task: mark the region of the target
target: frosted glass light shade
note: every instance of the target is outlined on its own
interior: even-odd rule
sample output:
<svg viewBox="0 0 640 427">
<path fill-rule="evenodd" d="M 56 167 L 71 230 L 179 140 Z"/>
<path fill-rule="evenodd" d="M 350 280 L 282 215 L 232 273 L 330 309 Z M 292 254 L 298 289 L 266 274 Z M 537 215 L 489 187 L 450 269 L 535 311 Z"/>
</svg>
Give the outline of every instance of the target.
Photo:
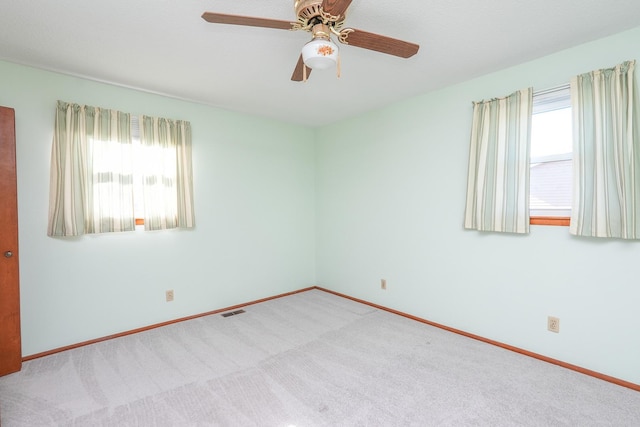
<svg viewBox="0 0 640 427">
<path fill-rule="evenodd" d="M 326 69 L 336 64 L 338 59 L 338 46 L 336 45 L 330 40 L 319 38 L 315 38 L 303 46 L 302 51 L 303 60 L 306 66 L 312 69 Z"/>
</svg>

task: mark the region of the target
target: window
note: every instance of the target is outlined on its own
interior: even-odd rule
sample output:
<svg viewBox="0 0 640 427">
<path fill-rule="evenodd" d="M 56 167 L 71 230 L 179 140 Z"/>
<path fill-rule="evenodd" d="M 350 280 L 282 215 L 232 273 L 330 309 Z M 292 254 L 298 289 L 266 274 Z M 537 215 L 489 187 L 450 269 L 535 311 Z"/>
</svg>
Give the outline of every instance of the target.
<svg viewBox="0 0 640 427">
<path fill-rule="evenodd" d="M 138 167 L 133 172 L 133 207 L 135 219 L 135 226 L 144 226 L 144 200 L 142 168 Z M 140 139 L 139 116 L 133 115 L 131 117 L 131 134 L 133 154 L 134 163 L 140 165 L 145 163 L 144 148 L 141 144 Z"/>
<path fill-rule="evenodd" d="M 571 212 L 572 180 L 572 121 L 569 85 L 534 93 L 533 98 L 533 113 L 531 125 L 530 182 L 530 210 L 531 224 L 562 225 L 568 225 Z"/>
<path fill-rule="evenodd" d="M 191 157 L 191 130 L 189 122 L 144 116 L 134 117 L 134 124 L 128 113 L 59 101 L 56 113 L 52 154 L 48 236 L 75 236 L 85 234 L 135 230 L 135 224 L 144 223 L 145 230 L 161 230 L 175 228 L 194 228 L 194 220 Z"/>
</svg>

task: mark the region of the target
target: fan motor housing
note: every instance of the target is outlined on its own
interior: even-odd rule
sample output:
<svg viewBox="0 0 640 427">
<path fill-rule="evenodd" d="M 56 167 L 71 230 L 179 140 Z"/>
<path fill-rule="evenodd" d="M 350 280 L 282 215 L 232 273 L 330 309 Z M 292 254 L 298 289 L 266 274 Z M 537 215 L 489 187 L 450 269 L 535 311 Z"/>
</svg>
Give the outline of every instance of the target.
<svg viewBox="0 0 640 427">
<path fill-rule="evenodd" d="M 310 31 L 313 25 L 320 23 L 328 24 L 335 28 L 339 28 L 342 24 L 344 22 L 345 16 L 332 17 L 324 14 L 322 7 L 323 0 L 294 0 L 294 7 L 295 13 L 298 19 L 299 26 L 303 29 Z"/>
<path fill-rule="evenodd" d="M 297 17 L 309 20 L 320 15 L 322 1 L 316 0 L 294 0 L 294 6 L 295 12 Z"/>
</svg>

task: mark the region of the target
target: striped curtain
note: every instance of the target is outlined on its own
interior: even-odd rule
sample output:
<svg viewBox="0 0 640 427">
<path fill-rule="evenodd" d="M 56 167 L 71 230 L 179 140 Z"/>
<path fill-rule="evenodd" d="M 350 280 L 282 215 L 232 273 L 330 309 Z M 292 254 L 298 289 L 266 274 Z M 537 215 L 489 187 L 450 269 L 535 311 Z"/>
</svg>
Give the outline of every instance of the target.
<svg viewBox="0 0 640 427">
<path fill-rule="evenodd" d="M 50 194 L 48 224 L 48 236 L 74 236 L 91 233 L 126 231 L 134 230 L 132 152 L 129 114 L 116 111 L 58 101 L 55 120 L 50 173 Z"/>
<path fill-rule="evenodd" d="M 571 78 L 571 94 L 573 111 L 574 143 L 574 189 L 570 233 L 581 236 L 640 239 L 640 141 L 638 115 L 639 108 L 635 77 L 635 61 L 627 61 L 612 68 L 593 71 Z"/>
<path fill-rule="evenodd" d="M 144 202 L 144 218 L 145 230 L 158 230 L 176 228 L 193 228 L 195 224 L 193 201 L 193 185 L 191 155 L 191 127 L 189 122 L 184 121 L 142 116 L 140 128 L 140 142 L 143 148 L 145 160 L 142 171 Z"/>
<path fill-rule="evenodd" d="M 532 110 L 532 89 L 528 88 L 514 93 L 507 97 L 473 103 L 473 116 L 470 149 L 464 228 L 485 231 L 520 233 L 529 233 L 529 176 L 530 134 Z"/>
</svg>

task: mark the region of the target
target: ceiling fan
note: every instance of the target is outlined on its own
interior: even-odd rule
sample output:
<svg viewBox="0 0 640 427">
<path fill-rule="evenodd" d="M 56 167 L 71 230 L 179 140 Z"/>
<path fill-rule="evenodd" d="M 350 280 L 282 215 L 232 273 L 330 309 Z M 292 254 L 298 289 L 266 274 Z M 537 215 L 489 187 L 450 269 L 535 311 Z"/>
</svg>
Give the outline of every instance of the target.
<svg viewBox="0 0 640 427">
<path fill-rule="evenodd" d="M 305 81 L 310 74 L 312 69 L 320 69 L 327 68 L 337 63 L 339 68 L 338 48 L 331 40 L 332 34 L 342 44 L 354 46 L 404 58 L 409 58 L 417 53 L 420 45 L 352 28 L 344 28 L 345 12 L 353 0 L 294 0 L 294 8 L 297 18 L 296 22 L 263 18 L 232 15 L 209 12 L 203 13 L 202 18 L 208 22 L 290 30 L 302 30 L 312 33 L 312 40 L 304 46 L 291 78 L 294 81 Z"/>
</svg>

